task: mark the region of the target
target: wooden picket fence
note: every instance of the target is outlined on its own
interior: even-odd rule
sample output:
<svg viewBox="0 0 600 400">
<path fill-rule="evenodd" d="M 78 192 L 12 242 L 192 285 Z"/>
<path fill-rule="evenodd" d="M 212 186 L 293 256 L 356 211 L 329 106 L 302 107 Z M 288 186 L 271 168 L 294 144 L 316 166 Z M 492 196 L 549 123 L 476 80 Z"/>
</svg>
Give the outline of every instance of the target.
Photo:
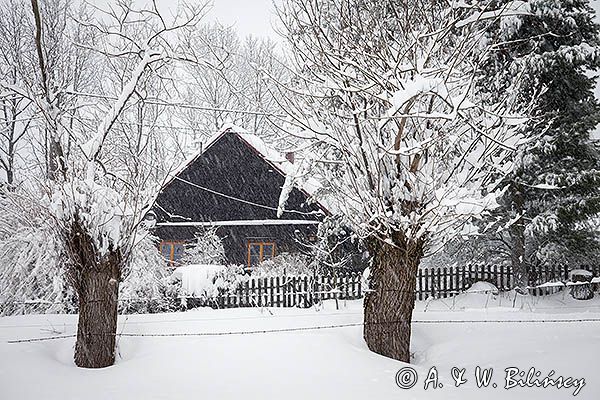
<svg viewBox="0 0 600 400">
<path fill-rule="evenodd" d="M 190 298 L 186 299 L 188 307 L 203 306 L 211 306 L 217 308 L 256 307 L 309 307 L 323 300 L 352 300 L 361 298 L 364 293 L 361 273 L 345 273 L 312 276 L 291 276 L 252 278 L 241 283 L 234 292 L 222 290 L 215 299 L 206 299 Z"/>
<path fill-rule="evenodd" d="M 342 273 L 313 276 L 290 276 L 253 278 L 245 281 L 234 291 L 221 291 L 216 298 L 207 299 L 191 298 L 186 299 L 188 307 L 207 306 L 218 308 L 253 307 L 309 307 L 323 300 L 350 300 L 362 298 L 366 292 L 361 272 L 346 272 Z M 492 283 L 502 292 L 513 288 L 514 276 L 511 268 L 507 266 L 486 266 L 481 268 L 469 267 L 453 267 L 433 269 L 423 268 L 418 270 L 415 295 L 418 300 L 424 300 L 428 298 L 445 298 L 457 295 L 471 287 L 473 283 L 480 281 Z M 554 268 L 544 267 L 530 270 L 530 287 L 549 282 L 567 282 L 569 278 L 569 267 Z M 557 287 L 530 288 L 530 293 L 537 296 L 550 294 L 563 289 Z M 596 276 L 600 276 L 600 265 L 580 268 L 590 270 Z"/>
<path fill-rule="evenodd" d="M 478 267 L 456 267 L 432 269 L 419 269 L 417 276 L 416 296 L 420 301 L 429 297 L 440 298 L 447 298 L 458 294 L 466 290 L 475 282 L 482 281 L 492 283 L 501 291 L 506 291 L 514 288 L 514 276 L 511 266 L 492 266 Z M 560 291 L 561 287 L 535 287 L 545 283 L 554 282 L 568 282 L 570 269 L 568 266 L 557 267 L 553 268 L 548 266 L 540 266 L 529 269 L 529 278 L 530 294 L 537 296 L 548 295 Z M 600 265 L 577 267 L 592 272 L 595 277 L 600 276 Z"/>
</svg>

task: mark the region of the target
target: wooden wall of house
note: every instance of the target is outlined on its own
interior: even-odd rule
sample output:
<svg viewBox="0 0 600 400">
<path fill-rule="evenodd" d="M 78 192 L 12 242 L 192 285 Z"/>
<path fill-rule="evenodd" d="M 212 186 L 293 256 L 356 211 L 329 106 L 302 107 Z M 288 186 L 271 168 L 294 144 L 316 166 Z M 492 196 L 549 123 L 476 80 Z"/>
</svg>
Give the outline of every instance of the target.
<svg viewBox="0 0 600 400">
<path fill-rule="evenodd" d="M 248 242 L 272 242 L 276 244 L 276 255 L 286 252 L 290 253 L 306 251 L 311 239 L 316 236 L 317 225 L 270 225 L 266 226 L 218 226 L 216 232 L 222 240 L 228 264 L 247 265 L 248 247 Z M 203 228 L 177 227 L 162 227 L 157 230 L 157 236 L 166 240 L 175 240 L 187 242 L 192 241 L 196 233 L 201 233 Z"/>
</svg>

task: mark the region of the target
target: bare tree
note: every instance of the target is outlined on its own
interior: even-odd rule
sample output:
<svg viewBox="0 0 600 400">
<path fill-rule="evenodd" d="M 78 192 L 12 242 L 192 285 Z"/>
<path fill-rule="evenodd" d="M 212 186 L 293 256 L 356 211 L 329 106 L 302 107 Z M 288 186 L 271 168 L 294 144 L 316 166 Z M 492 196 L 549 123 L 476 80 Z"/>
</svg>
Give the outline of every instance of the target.
<svg viewBox="0 0 600 400">
<path fill-rule="evenodd" d="M 183 34 L 189 59 L 203 59 L 203 64 L 187 63 L 183 72 L 187 84 L 179 89 L 186 102 L 204 106 L 205 110 L 184 108 L 179 113 L 187 126 L 194 128 L 193 142 L 198 142 L 213 134 L 227 122 L 233 122 L 267 139 L 271 143 L 282 137 L 273 133 L 272 117 L 284 114 L 276 97 L 281 94 L 275 90 L 275 82 L 283 80 L 287 72 L 277 57 L 275 43 L 268 39 L 259 39 L 250 36 L 241 41 L 233 28 L 216 23 L 207 25 L 191 33 Z"/>
<path fill-rule="evenodd" d="M 294 86 L 285 88 L 298 95 L 285 108 L 289 114 L 291 133 L 313 142 L 312 169 L 318 169 L 326 184 L 326 189 L 337 201 L 337 210 L 364 240 L 371 255 L 370 289 L 365 298 L 364 337 L 369 348 L 377 353 L 406 362 L 410 360 L 411 321 L 415 298 L 416 273 L 420 262 L 435 237 L 449 238 L 474 231 L 471 221 L 497 205 L 498 176 L 507 170 L 508 158 L 519 138 L 513 125 L 510 92 L 499 101 L 489 105 L 479 97 L 474 83 L 480 62 L 492 45 L 481 39 L 487 21 L 520 11 L 511 5 L 502 10 L 484 10 L 428 0 L 378 2 L 374 0 L 286 0 L 279 12 L 297 67 Z"/>
<path fill-rule="evenodd" d="M 19 78 L 22 70 L 29 67 L 23 61 L 22 55 L 30 51 L 33 47 L 28 45 L 28 33 L 27 26 L 21 22 L 27 15 L 22 3 L 15 0 L 11 0 L 0 5 L 0 18 L 3 22 L 0 26 L 0 155 L 0 169 L 4 171 L 7 185 L 11 189 L 15 183 L 16 165 L 19 147 L 33 120 L 34 116 L 30 111 L 31 100 L 22 94 L 8 89 L 18 87 L 20 82 Z"/>
</svg>

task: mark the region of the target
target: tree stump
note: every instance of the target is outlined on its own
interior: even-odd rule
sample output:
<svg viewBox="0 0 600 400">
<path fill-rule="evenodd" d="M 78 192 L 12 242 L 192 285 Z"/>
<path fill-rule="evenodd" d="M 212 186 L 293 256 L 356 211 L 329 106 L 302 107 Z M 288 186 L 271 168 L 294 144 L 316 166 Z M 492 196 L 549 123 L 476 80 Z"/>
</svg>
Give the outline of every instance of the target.
<svg viewBox="0 0 600 400">
<path fill-rule="evenodd" d="M 588 300 L 593 298 L 594 294 L 591 282 L 593 275 L 591 272 L 584 270 L 573 270 L 570 274 L 571 282 L 573 283 L 570 287 L 570 293 L 573 298 L 579 300 Z"/>
</svg>

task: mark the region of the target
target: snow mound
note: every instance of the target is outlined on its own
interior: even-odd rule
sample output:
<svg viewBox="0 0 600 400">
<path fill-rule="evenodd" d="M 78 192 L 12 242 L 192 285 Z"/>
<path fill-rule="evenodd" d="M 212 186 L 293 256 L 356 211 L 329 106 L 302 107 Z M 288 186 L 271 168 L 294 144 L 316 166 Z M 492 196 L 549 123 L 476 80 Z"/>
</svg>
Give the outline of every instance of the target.
<svg viewBox="0 0 600 400">
<path fill-rule="evenodd" d="M 217 293 L 218 289 L 218 285 L 215 285 L 216 276 L 226 268 L 222 265 L 202 265 L 198 264 L 179 267 L 173 272 L 173 277 L 180 279 L 183 294 L 188 296 L 201 297 L 214 297 Z"/>
<path fill-rule="evenodd" d="M 484 293 L 482 294 L 490 293 L 495 294 L 495 295 L 499 293 L 498 288 L 494 285 L 488 282 L 480 281 L 474 283 L 471 287 L 466 290 L 467 293 Z"/>
</svg>

